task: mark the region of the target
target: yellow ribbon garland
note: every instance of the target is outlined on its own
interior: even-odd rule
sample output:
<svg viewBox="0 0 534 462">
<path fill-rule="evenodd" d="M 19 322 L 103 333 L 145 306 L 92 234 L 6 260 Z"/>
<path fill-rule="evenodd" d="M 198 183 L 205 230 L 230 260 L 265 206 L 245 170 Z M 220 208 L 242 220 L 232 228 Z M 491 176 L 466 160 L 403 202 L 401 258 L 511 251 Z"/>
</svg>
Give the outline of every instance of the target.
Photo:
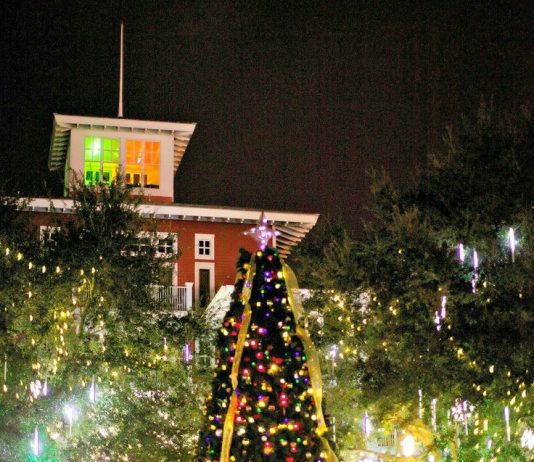
<svg viewBox="0 0 534 462">
<path fill-rule="evenodd" d="M 296 334 L 303 344 L 308 363 L 308 367 L 312 389 L 312 395 L 315 403 L 318 426 L 316 432 L 322 443 L 326 462 L 338 462 L 336 455 L 332 450 L 327 440 L 323 436 L 327 429 L 322 409 L 322 378 L 318 355 L 307 330 L 302 326 L 304 319 L 304 311 L 299 298 L 294 296 L 298 289 L 298 284 L 294 273 L 289 266 L 283 263 L 283 272 L 287 288 L 290 307 L 293 313 L 296 325 Z M 234 422 L 237 405 L 236 389 L 238 384 L 238 376 L 241 359 L 250 324 L 252 311 L 249 303 L 252 282 L 256 270 L 255 255 L 251 259 L 242 294 L 242 301 L 245 306 L 238 336 L 232 369 L 230 376 L 233 390 L 224 424 L 220 462 L 229 462 L 230 452 L 234 426 Z"/>
<path fill-rule="evenodd" d="M 304 325 L 305 316 L 298 291 L 299 289 L 297 280 L 295 274 L 287 264 L 283 263 L 283 272 L 288 294 L 289 304 L 294 316 L 295 322 L 297 326 L 296 332 L 297 336 L 303 344 L 305 353 L 307 358 L 309 375 L 312 387 L 312 395 L 315 403 L 318 426 L 316 432 L 320 439 L 323 445 L 323 449 L 326 454 L 326 462 L 338 462 L 337 458 L 323 434 L 328 431 L 322 408 L 322 377 L 319 358 L 316 350 L 308 332 Z"/>
</svg>

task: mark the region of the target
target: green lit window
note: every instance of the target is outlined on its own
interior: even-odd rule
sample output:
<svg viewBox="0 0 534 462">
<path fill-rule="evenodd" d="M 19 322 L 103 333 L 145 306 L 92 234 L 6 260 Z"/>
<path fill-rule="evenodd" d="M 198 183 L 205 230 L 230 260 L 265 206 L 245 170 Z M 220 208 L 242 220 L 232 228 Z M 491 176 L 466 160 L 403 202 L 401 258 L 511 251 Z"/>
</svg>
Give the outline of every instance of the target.
<svg viewBox="0 0 534 462">
<path fill-rule="evenodd" d="M 132 186 L 142 186 L 146 188 L 158 188 L 160 183 L 160 143 L 156 141 L 128 140 L 126 142 L 125 167 L 125 175 L 126 183 Z"/>
<path fill-rule="evenodd" d="M 86 185 L 96 185 L 101 183 L 108 184 L 115 178 L 119 169 L 120 149 L 120 139 L 95 137 L 86 137 L 84 149 L 84 180 Z"/>
</svg>

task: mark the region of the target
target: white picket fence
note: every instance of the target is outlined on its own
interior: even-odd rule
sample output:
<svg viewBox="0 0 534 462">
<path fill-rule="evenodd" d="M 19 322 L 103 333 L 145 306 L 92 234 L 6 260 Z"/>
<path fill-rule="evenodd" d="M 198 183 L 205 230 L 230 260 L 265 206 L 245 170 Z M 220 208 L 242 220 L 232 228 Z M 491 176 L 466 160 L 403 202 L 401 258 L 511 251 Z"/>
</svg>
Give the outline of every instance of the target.
<svg viewBox="0 0 534 462">
<path fill-rule="evenodd" d="M 172 310 L 179 312 L 184 312 L 188 311 L 187 296 L 187 287 L 183 286 L 167 286 L 153 285 L 153 295 L 156 300 L 162 303 L 170 305 Z"/>
</svg>

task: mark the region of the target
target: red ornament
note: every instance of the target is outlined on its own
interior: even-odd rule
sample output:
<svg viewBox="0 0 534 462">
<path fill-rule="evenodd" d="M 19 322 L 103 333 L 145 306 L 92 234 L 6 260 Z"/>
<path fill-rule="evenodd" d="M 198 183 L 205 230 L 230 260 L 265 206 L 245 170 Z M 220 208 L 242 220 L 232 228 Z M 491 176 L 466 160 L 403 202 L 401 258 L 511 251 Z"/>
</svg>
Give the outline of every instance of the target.
<svg viewBox="0 0 534 462">
<path fill-rule="evenodd" d="M 274 451 L 273 444 L 272 442 L 268 441 L 264 443 L 264 454 L 266 455 L 270 455 Z"/>
<path fill-rule="evenodd" d="M 289 399 L 286 393 L 280 393 L 278 397 L 278 403 L 281 407 L 285 408 L 288 407 L 289 403 Z"/>
</svg>

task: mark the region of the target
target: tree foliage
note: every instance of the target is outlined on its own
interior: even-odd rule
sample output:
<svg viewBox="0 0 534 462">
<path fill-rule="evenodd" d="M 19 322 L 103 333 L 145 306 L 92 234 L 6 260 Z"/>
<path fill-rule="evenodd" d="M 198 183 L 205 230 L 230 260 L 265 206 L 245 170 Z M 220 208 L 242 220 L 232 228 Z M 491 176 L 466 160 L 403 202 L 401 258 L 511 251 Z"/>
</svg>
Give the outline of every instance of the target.
<svg viewBox="0 0 534 462">
<path fill-rule="evenodd" d="M 169 308 L 156 301 L 152 295 L 152 284 L 157 284 L 165 274 L 166 259 L 156 258 L 154 247 L 139 244 L 137 237 L 142 230 L 150 240 L 151 223 L 140 217 L 126 187 L 120 181 L 109 186 L 100 186 L 95 189 L 78 185 L 75 189 L 74 201 L 76 212 L 67 222 L 63 221 L 48 241 L 42 242 L 39 254 L 31 257 L 19 251 L 16 242 L 0 244 L 0 300 L 1 352 L 5 354 L 6 376 L 4 392 L 0 397 L 0 446 L 3 460 L 25 460 L 32 455 L 31 439 L 37 429 L 42 447 L 40 456 L 31 459 L 75 461 L 111 460 L 152 461 L 188 460 L 191 448 L 195 445 L 196 422 L 200 415 L 200 401 L 193 399 L 200 386 L 192 367 L 182 360 L 182 348 L 187 339 L 176 334 L 183 329 Z M 73 411 L 72 423 L 63 411 L 69 405 Z"/>
<path fill-rule="evenodd" d="M 325 285 L 338 278 L 343 283 L 331 286 L 344 292 L 326 304 L 324 336 L 328 334 L 328 324 L 336 325 L 341 336 L 332 335 L 324 344 L 338 344 L 341 338 L 353 372 L 338 380 L 338 386 L 355 386 L 359 392 L 359 418 L 365 409 L 372 410 L 376 421 L 387 427 L 407 428 L 414 425 L 432 430 L 433 437 L 424 444 L 434 455 L 471 460 L 498 455 L 513 460 L 527 460 L 530 454 L 519 446 L 521 433 L 534 425 L 531 415 L 534 353 L 530 345 L 534 334 L 534 272 L 534 213 L 533 124 L 528 110 L 509 116 L 483 104 L 475 121 L 462 120 L 456 129 L 448 130 L 442 150 L 429 156 L 427 164 L 413 187 L 402 191 L 387 180 L 374 181 L 373 189 L 372 219 L 358 239 L 338 240 L 325 247 L 324 256 L 330 274 L 324 277 Z M 475 407 L 466 427 L 450 415 L 455 403 L 467 401 Z M 508 442 L 503 416 L 505 405 L 511 410 L 512 439 Z M 509 242 L 511 228 L 517 241 L 513 257 Z M 457 253 L 460 242 L 465 247 L 465 260 L 460 262 Z M 435 417 L 429 410 L 434 399 L 438 402 Z M 367 294 L 365 303 L 357 294 Z"/>
</svg>

